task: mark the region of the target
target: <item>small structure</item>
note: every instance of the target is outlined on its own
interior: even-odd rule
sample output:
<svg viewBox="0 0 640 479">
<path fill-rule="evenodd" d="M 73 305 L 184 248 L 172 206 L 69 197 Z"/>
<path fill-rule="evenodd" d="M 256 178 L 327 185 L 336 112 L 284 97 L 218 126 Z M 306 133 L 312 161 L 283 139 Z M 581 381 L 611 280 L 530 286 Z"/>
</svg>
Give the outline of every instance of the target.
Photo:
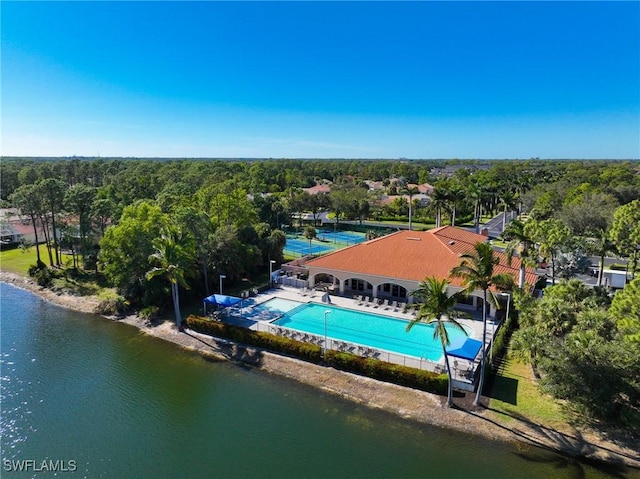
<svg viewBox="0 0 640 479">
<path fill-rule="evenodd" d="M 203 305 L 205 317 L 207 313 L 207 305 L 214 305 L 217 307 L 221 307 L 225 308 L 233 306 L 241 302 L 242 298 L 227 295 L 213 294 L 203 300 Z"/>
</svg>

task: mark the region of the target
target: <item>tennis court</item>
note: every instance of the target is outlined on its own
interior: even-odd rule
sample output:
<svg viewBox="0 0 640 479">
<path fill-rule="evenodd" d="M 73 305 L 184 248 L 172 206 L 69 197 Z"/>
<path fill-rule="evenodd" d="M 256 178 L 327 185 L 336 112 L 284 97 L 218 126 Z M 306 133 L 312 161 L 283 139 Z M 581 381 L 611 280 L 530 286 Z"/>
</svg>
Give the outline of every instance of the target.
<svg viewBox="0 0 640 479">
<path fill-rule="evenodd" d="M 295 256 L 302 256 L 310 254 L 321 254 L 335 249 L 335 247 L 327 245 L 320 244 L 315 241 L 312 241 L 311 252 L 310 250 L 309 241 L 307 240 L 297 239 L 288 237 L 284 248 L 284 252 Z"/>
<path fill-rule="evenodd" d="M 338 231 L 336 232 L 324 230 L 318 230 L 317 234 L 320 239 L 333 242 L 346 244 L 350 245 L 360 243 L 365 241 L 366 237 L 364 233 L 351 232 L 347 231 Z"/>
</svg>

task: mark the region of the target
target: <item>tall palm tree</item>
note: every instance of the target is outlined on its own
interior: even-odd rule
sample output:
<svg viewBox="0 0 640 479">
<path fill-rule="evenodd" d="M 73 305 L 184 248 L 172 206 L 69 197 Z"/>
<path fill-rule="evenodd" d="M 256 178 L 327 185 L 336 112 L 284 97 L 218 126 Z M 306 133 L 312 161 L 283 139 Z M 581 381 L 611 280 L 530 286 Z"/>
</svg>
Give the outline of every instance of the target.
<svg viewBox="0 0 640 479">
<path fill-rule="evenodd" d="M 502 228 L 503 232 L 506 228 L 507 222 L 507 213 L 513 209 L 515 205 L 515 195 L 509 190 L 505 190 L 500 196 L 500 203 L 503 207 L 503 221 Z"/>
<path fill-rule="evenodd" d="M 534 242 L 529 236 L 525 234 L 524 223 L 516 219 L 511 222 L 504 231 L 502 235 L 503 239 L 507 240 L 508 242 L 505 248 L 505 252 L 507 264 L 510 266 L 515 252 L 520 257 L 520 270 L 518 284 L 518 288 L 523 288 L 525 283 L 526 265 L 530 263 L 532 259 L 532 250 Z"/>
<path fill-rule="evenodd" d="M 481 369 L 480 379 L 474 404 L 479 405 L 484 383 L 486 363 L 486 341 L 487 319 L 487 301 L 499 307 L 496 296 L 490 288 L 497 286 L 503 288 L 509 287 L 513 282 L 512 276 L 508 274 L 494 274 L 494 268 L 499 262 L 499 258 L 495 255 L 491 246 L 487 243 L 476 243 L 473 252 L 461 255 L 459 264 L 451 269 L 450 276 L 462 279 L 465 293 L 469 294 L 481 288 L 483 294 L 483 308 L 482 312 L 483 322 Z"/>
<path fill-rule="evenodd" d="M 482 208 L 483 202 L 485 198 L 485 191 L 479 184 L 475 183 L 469 187 L 467 199 L 473 204 L 474 212 L 474 222 L 475 232 L 478 233 L 480 232 L 480 223 L 482 215 Z"/>
<path fill-rule="evenodd" d="M 407 332 L 416 324 L 420 322 L 435 323 L 433 338 L 439 339 L 441 344 L 448 376 L 448 390 L 447 403 L 448 407 L 454 407 L 452 392 L 452 375 L 446 347 L 450 345 L 449 334 L 446 328 L 447 323 L 467 334 L 463 327 L 457 320 L 463 314 L 454 309 L 461 298 L 461 292 L 448 296 L 447 289 L 449 282 L 445 279 L 440 279 L 433 277 L 429 277 L 420 283 L 419 287 L 412 294 L 421 301 L 417 316 L 407 326 Z"/>
<path fill-rule="evenodd" d="M 447 196 L 450 206 L 450 213 L 451 211 L 450 222 L 451 226 L 455 226 L 457 210 L 458 205 L 464 197 L 464 190 L 460 186 L 456 184 L 452 184 L 449 189 Z"/>
<path fill-rule="evenodd" d="M 609 231 L 608 229 L 598 229 L 595 233 L 594 237 L 588 239 L 587 246 L 588 249 L 599 255 L 600 258 L 599 263 L 599 269 L 597 281 L 597 286 L 602 286 L 603 279 L 604 261 L 607 253 L 612 252 L 617 252 L 617 248 L 613 241 L 611 241 Z"/>
<path fill-rule="evenodd" d="M 309 241 L 310 248 L 309 255 L 313 254 L 312 249 L 312 240 L 317 237 L 317 233 L 315 227 L 308 225 L 310 226 L 306 226 L 303 232 L 304 237 L 308 239 Z"/>
<path fill-rule="evenodd" d="M 170 282 L 177 327 L 181 331 L 183 330 L 179 302 L 179 285 L 189 290 L 189 286 L 185 279 L 185 270 L 189 265 L 192 260 L 194 255 L 192 242 L 188 241 L 177 228 L 172 229 L 166 228 L 161 231 L 161 236 L 153 241 L 153 245 L 155 252 L 149 256 L 150 263 L 155 264 L 153 268 L 146 273 L 146 279 L 149 280 L 157 276 L 163 277 Z"/>
<path fill-rule="evenodd" d="M 448 195 L 446 190 L 437 186 L 436 186 L 430 196 L 429 208 L 435 213 L 436 225 L 437 228 L 442 226 L 442 210 L 447 207 L 448 201 Z"/>
<path fill-rule="evenodd" d="M 409 196 L 409 230 L 412 230 L 412 209 L 413 203 L 412 205 L 413 199 L 412 201 L 413 196 L 419 193 L 419 189 L 414 186 L 410 187 L 408 186 L 403 189 L 403 193 Z"/>
</svg>

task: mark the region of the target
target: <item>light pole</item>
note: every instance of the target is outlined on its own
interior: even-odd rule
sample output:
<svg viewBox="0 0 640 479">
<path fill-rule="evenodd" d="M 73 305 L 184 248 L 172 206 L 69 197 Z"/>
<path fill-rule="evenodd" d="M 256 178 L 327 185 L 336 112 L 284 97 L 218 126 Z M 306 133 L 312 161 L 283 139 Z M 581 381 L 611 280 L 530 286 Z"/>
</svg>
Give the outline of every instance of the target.
<svg viewBox="0 0 640 479">
<path fill-rule="evenodd" d="M 223 287 L 223 279 L 226 279 L 226 275 L 220 275 L 219 280 L 219 294 L 222 295 Z"/>
<path fill-rule="evenodd" d="M 274 260 L 270 260 L 269 271 L 269 287 L 272 288 L 273 286 L 272 273 L 273 275 L 273 265 L 277 262 Z"/>
<path fill-rule="evenodd" d="M 322 357 L 323 355 L 323 360 L 326 360 L 327 339 L 327 315 L 332 313 L 331 312 L 330 310 L 325 310 L 324 315 L 324 335 L 323 352 Z"/>
</svg>

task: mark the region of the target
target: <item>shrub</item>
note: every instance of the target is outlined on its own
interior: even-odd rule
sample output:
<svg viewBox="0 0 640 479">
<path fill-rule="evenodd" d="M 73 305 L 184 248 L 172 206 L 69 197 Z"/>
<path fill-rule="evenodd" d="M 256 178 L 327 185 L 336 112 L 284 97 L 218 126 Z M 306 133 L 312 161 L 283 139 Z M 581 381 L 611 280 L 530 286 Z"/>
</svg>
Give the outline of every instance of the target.
<svg viewBox="0 0 640 479">
<path fill-rule="evenodd" d="M 95 313 L 97 314 L 110 316 L 111 315 L 120 316 L 124 316 L 129 310 L 129 304 L 123 297 L 119 296 L 115 298 L 111 298 L 101 301 L 97 307 L 96 306 Z"/>
<path fill-rule="evenodd" d="M 325 362 L 336 369 L 363 375 L 379 380 L 415 388 L 438 394 L 446 394 L 447 388 L 447 376 L 399 365 L 388 363 L 372 358 L 364 358 L 350 353 L 327 350 Z M 243 328 L 190 315 L 186 320 L 186 324 L 190 329 L 214 336 L 225 338 L 248 345 L 256 346 L 272 351 L 286 354 L 318 364 L 322 358 L 322 350 L 320 346 L 298 341 L 264 332 L 256 332 Z"/>
<path fill-rule="evenodd" d="M 139 316 L 143 319 L 149 321 L 158 318 L 160 312 L 160 308 L 156 306 L 149 306 L 144 308 L 139 312 Z"/>
</svg>

